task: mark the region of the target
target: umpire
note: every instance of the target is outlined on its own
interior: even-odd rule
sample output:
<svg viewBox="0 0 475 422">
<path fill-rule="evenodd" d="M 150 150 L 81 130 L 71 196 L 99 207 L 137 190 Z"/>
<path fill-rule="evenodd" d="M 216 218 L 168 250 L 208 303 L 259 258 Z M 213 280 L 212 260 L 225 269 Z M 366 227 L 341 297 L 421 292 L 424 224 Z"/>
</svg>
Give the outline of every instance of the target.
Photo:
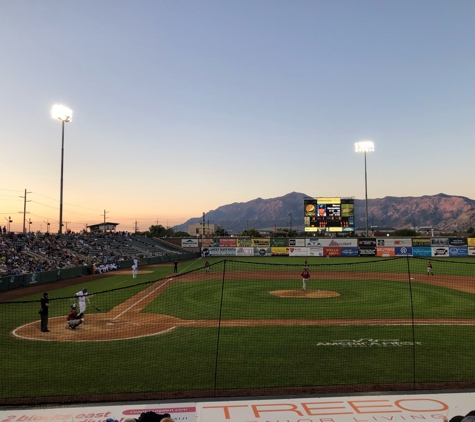
<svg viewBox="0 0 475 422">
<path fill-rule="evenodd" d="M 40 301 L 41 305 L 40 313 L 41 319 L 41 331 L 44 332 L 51 332 L 48 328 L 48 309 L 50 306 L 49 300 L 47 292 L 44 292 L 42 297 Z"/>
</svg>

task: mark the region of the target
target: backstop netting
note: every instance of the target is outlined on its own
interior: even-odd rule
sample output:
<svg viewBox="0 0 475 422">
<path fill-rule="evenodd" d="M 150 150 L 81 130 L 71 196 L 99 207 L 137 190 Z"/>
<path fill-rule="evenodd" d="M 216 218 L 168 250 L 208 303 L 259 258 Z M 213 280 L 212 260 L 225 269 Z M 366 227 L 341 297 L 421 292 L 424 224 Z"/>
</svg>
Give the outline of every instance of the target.
<svg viewBox="0 0 475 422">
<path fill-rule="evenodd" d="M 71 330 L 66 318 L 74 302 L 79 309 L 80 302 L 74 296 L 79 285 L 49 291 L 48 333 L 40 331 L 39 294 L 1 303 L 0 348 L 1 352 L 0 403 L 33 403 L 185 398 L 297 394 L 301 393 L 433 389 L 475 386 L 475 361 L 472 356 L 475 333 L 475 265 L 468 261 L 437 260 L 433 263 L 433 275 L 427 271 L 428 259 L 404 258 L 336 263 L 320 257 L 308 265 L 310 277 L 305 286 L 303 279 L 304 262 L 283 264 L 225 259 L 211 264 L 207 270 L 202 263 L 193 270 L 138 284 L 132 277 L 111 277 L 89 282 L 83 323 Z"/>
</svg>

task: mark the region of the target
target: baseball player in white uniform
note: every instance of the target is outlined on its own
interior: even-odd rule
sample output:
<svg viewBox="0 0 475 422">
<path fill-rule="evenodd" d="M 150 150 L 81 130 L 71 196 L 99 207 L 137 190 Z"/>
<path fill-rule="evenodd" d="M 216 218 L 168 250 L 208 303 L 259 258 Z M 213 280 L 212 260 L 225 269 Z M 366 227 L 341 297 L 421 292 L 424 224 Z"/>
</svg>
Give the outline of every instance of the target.
<svg viewBox="0 0 475 422">
<path fill-rule="evenodd" d="M 83 290 L 76 293 L 75 296 L 77 299 L 78 300 L 80 313 L 84 313 L 86 309 L 86 297 L 88 300 L 89 301 L 87 289 L 85 287 Z"/>
</svg>

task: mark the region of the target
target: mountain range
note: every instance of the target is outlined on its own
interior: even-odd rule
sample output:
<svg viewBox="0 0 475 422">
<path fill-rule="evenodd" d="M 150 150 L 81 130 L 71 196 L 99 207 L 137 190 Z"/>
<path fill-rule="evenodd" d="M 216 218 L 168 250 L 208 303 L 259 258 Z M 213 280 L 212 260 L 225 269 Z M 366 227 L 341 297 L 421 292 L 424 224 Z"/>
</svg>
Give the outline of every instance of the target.
<svg viewBox="0 0 475 422">
<path fill-rule="evenodd" d="M 466 197 L 441 194 L 417 197 L 396 197 L 390 196 L 378 199 L 368 199 L 368 227 L 376 226 L 380 229 L 385 228 L 391 228 L 396 229 L 430 227 L 442 231 L 465 231 L 475 223 L 475 201 Z M 297 192 L 293 192 L 280 197 L 268 199 L 258 198 L 247 202 L 224 205 L 205 214 L 205 224 L 217 224 L 230 233 L 239 233 L 246 229 L 271 230 L 278 228 L 292 228 L 299 231 L 303 231 L 304 223 L 304 198 L 312 198 L 312 196 Z M 366 227 L 365 200 L 354 199 L 355 217 L 355 226 L 360 229 Z M 195 217 L 176 227 L 177 230 L 188 231 L 188 225 L 202 223 L 202 217 Z"/>
</svg>

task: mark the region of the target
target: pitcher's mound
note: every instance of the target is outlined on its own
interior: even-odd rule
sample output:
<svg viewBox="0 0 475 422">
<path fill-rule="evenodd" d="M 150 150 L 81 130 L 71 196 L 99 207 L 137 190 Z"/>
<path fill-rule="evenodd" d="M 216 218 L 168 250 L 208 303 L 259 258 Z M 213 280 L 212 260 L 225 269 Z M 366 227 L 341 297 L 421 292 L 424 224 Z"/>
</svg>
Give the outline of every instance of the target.
<svg viewBox="0 0 475 422">
<path fill-rule="evenodd" d="M 278 291 L 270 291 L 271 294 L 279 297 L 294 298 L 326 298 L 337 297 L 341 295 L 337 292 L 330 291 L 310 290 L 305 291 L 299 290 L 280 290 Z"/>
</svg>

